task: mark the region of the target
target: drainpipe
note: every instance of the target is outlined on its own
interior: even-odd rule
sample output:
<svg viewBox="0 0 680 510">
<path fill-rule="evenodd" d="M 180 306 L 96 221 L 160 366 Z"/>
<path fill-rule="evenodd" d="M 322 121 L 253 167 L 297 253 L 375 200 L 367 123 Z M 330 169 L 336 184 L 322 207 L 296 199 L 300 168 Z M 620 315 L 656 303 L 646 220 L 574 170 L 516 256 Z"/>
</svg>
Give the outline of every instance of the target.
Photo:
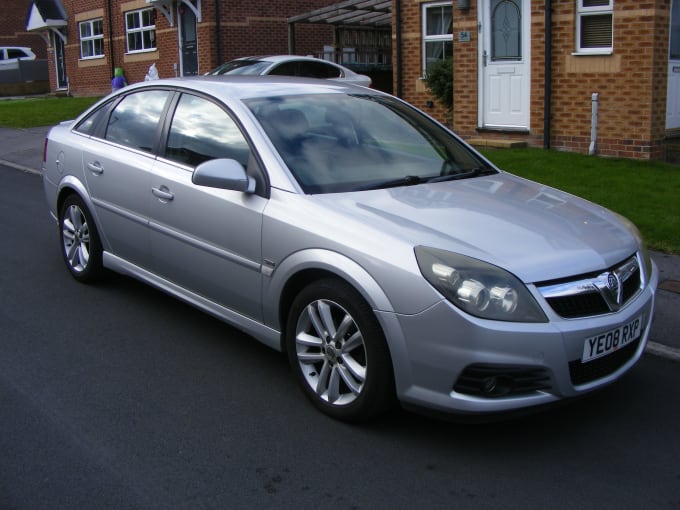
<svg viewBox="0 0 680 510">
<path fill-rule="evenodd" d="M 215 34 L 217 50 L 217 67 L 223 63 L 222 58 L 221 30 L 220 7 L 220 0 L 215 0 L 215 13 L 216 19 L 215 30 Z"/>
<path fill-rule="evenodd" d="M 111 77 L 115 76 L 115 55 L 113 43 L 113 30 L 112 21 L 113 15 L 112 11 L 111 0 L 107 0 L 108 21 L 109 43 L 109 50 L 111 57 Z"/>
<path fill-rule="evenodd" d="M 549 149 L 551 142 L 551 117 L 552 83 L 552 45 L 551 41 L 552 37 L 552 0 L 545 0 L 545 10 L 544 17 L 545 17 L 544 68 L 544 141 L 543 145 L 544 149 Z"/>
<path fill-rule="evenodd" d="M 396 34 L 395 42 L 397 46 L 396 51 L 396 62 L 397 84 L 396 97 L 403 98 L 403 87 L 402 64 L 402 23 L 401 0 L 395 0 L 394 3 L 395 12 Z"/>
<path fill-rule="evenodd" d="M 592 107 L 591 130 L 591 140 L 588 152 L 589 155 L 594 155 L 596 152 L 597 130 L 598 122 L 598 105 L 599 93 L 592 93 Z"/>
</svg>

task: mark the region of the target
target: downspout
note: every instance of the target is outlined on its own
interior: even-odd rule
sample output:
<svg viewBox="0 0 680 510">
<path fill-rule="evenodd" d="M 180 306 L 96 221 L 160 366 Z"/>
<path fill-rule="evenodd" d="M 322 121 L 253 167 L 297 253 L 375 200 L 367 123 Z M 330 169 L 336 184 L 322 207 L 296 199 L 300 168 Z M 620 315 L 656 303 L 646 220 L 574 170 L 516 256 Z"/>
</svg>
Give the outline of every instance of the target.
<svg viewBox="0 0 680 510">
<path fill-rule="evenodd" d="M 598 122 L 598 107 L 599 93 L 592 93 L 592 106 L 591 129 L 591 138 L 590 145 L 588 151 L 588 155 L 595 155 L 596 153 L 597 134 Z"/>
<path fill-rule="evenodd" d="M 216 18 L 215 31 L 216 44 L 217 52 L 217 61 L 216 66 L 222 65 L 222 56 L 221 33 L 220 5 L 220 0 L 215 0 L 215 14 Z"/>
<path fill-rule="evenodd" d="M 397 74 L 396 78 L 397 84 L 396 96 L 402 99 L 403 93 L 402 59 L 402 23 L 401 0 L 394 0 L 395 13 L 396 33 L 395 42 L 397 46 L 396 51 L 396 72 Z"/>
<path fill-rule="evenodd" d="M 552 92 L 552 0 L 545 0 L 545 13 L 544 11 L 545 22 L 544 71 L 544 130 L 544 140 L 543 145 L 544 149 L 549 149 L 551 145 L 551 114 Z"/>
<path fill-rule="evenodd" d="M 115 76 L 115 54 L 113 44 L 113 36 L 112 17 L 113 17 L 111 4 L 111 0 L 107 0 L 108 21 L 109 41 L 109 50 L 111 57 L 111 77 Z"/>
</svg>

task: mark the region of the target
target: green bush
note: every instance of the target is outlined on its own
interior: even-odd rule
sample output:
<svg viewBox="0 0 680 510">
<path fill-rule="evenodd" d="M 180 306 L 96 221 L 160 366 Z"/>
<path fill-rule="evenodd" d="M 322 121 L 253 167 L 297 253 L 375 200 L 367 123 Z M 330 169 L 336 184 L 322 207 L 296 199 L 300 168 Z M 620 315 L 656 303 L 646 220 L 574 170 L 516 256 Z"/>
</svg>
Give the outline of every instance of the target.
<svg viewBox="0 0 680 510">
<path fill-rule="evenodd" d="M 427 86 L 437 100 L 451 112 L 453 107 L 453 61 L 451 57 L 446 59 L 437 61 L 431 64 L 428 68 L 425 80 Z"/>
</svg>

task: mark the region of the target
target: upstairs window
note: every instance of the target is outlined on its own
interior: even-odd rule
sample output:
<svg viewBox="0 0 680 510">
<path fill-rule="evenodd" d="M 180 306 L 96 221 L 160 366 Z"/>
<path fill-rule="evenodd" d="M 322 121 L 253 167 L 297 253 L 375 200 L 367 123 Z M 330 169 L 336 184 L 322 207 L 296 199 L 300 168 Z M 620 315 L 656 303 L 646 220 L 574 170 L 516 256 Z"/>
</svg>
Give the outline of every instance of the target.
<svg viewBox="0 0 680 510">
<path fill-rule="evenodd" d="M 129 53 L 152 50 L 156 50 L 155 31 L 155 9 L 152 8 L 135 11 L 127 12 L 125 17 L 126 27 L 127 50 Z"/>
<path fill-rule="evenodd" d="M 423 56 L 423 75 L 426 76 L 428 67 L 434 62 L 452 57 L 453 47 L 452 12 L 452 2 L 440 3 L 424 4 L 422 12 Z"/>
<path fill-rule="evenodd" d="M 81 59 L 100 57 L 104 55 L 104 45 L 103 26 L 102 19 L 96 19 L 85 21 L 79 23 L 79 28 Z"/>
<path fill-rule="evenodd" d="M 608 54 L 612 52 L 613 48 L 613 6 L 614 0 L 577 0 L 577 53 L 604 54 Z"/>
</svg>

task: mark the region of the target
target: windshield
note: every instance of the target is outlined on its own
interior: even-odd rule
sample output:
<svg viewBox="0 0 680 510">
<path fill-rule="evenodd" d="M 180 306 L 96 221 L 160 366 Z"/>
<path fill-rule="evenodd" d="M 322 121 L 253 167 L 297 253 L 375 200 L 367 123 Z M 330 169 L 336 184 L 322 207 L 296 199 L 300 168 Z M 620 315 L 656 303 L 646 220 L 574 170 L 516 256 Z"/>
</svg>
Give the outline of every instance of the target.
<svg viewBox="0 0 680 510">
<path fill-rule="evenodd" d="M 328 193 L 382 188 L 469 177 L 495 172 L 487 164 L 445 130 L 413 108 L 393 98 L 366 94 L 317 94 L 253 99 L 246 102 L 263 127 L 295 178 L 306 193 Z"/>
<path fill-rule="evenodd" d="M 231 75 L 260 75 L 265 69 L 271 65 L 272 63 L 253 60 L 238 60 L 234 61 L 228 62 L 210 72 L 211 75 L 222 75 L 226 74 Z"/>
</svg>

